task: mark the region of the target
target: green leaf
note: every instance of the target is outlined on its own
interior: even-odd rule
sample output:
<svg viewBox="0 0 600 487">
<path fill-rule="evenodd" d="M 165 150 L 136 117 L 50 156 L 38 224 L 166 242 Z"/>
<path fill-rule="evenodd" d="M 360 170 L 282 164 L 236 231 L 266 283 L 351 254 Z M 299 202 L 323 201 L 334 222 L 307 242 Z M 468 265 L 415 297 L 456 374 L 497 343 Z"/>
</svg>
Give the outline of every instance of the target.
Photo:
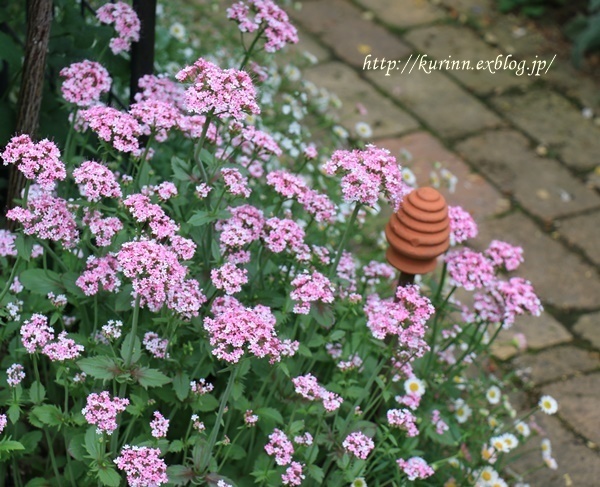
<svg viewBox="0 0 600 487">
<path fill-rule="evenodd" d="M 202 226 L 208 223 L 217 219 L 216 215 L 204 210 L 199 210 L 192 215 L 188 221 L 189 224 L 193 226 Z"/>
<path fill-rule="evenodd" d="M 265 407 L 263 408 L 259 408 L 254 412 L 259 416 L 259 420 L 269 419 L 278 424 L 283 424 L 283 418 L 280 412 L 273 408 L 269 407 Z"/>
<path fill-rule="evenodd" d="M 244 448 L 243 448 L 238 445 L 234 444 L 231 444 L 226 447 L 228 452 L 228 458 L 230 458 L 233 460 L 239 460 L 245 458 L 247 454 Z"/>
<path fill-rule="evenodd" d="M 19 404 L 11 404 L 7 412 L 9 418 L 12 424 L 15 424 L 19 419 L 21 411 Z"/>
<path fill-rule="evenodd" d="M 26 261 L 29 262 L 31 257 L 31 253 L 34 241 L 32 237 L 23 234 L 19 234 L 15 241 L 15 246 L 17 250 L 19 256 Z"/>
<path fill-rule="evenodd" d="M 118 487 L 121 483 L 121 477 L 115 469 L 111 467 L 105 467 L 100 469 L 99 469 L 97 474 L 99 479 L 102 484 L 111 487 Z"/>
<path fill-rule="evenodd" d="M 12 440 L 5 439 L 1 441 L 0 442 L 0 452 L 5 452 L 14 451 L 25 450 L 25 448 L 20 442 Z"/>
<path fill-rule="evenodd" d="M 92 458 L 97 460 L 101 458 L 104 450 L 103 446 L 100 442 L 100 437 L 97 435 L 95 426 L 91 426 L 86 432 L 84 440 L 84 446 L 88 453 Z"/>
<path fill-rule="evenodd" d="M 171 165 L 174 179 L 182 181 L 190 181 L 189 173 L 191 172 L 191 166 L 183 160 L 178 157 L 174 156 L 171 160 Z"/>
<path fill-rule="evenodd" d="M 42 432 L 38 430 L 34 430 L 36 431 L 31 431 L 25 434 L 18 439 L 24 446 L 27 453 L 33 453 L 38 445 L 42 438 Z"/>
<path fill-rule="evenodd" d="M 344 337 L 346 333 L 344 330 L 334 330 L 330 335 L 330 341 L 335 342 L 341 341 Z"/>
<path fill-rule="evenodd" d="M 308 475 L 314 479 L 318 484 L 322 484 L 324 477 L 324 473 L 322 469 L 318 466 L 313 464 L 314 465 L 308 465 L 307 470 Z"/>
<path fill-rule="evenodd" d="M 171 382 L 171 379 L 157 369 L 152 369 L 145 367 L 141 367 L 135 371 L 134 376 L 138 381 L 140 385 L 145 388 L 154 387 L 159 387 Z"/>
<path fill-rule="evenodd" d="M 77 363 L 83 372 L 97 379 L 109 380 L 112 379 L 118 375 L 119 370 L 113 359 L 107 356 L 98 356 L 96 357 L 80 359 Z"/>
<path fill-rule="evenodd" d="M 195 478 L 194 472 L 191 468 L 180 465 L 172 465 L 167 468 L 167 475 L 170 483 L 176 485 L 187 485 L 191 480 Z"/>
<path fill-rule="evenodd" d="M 45 404 L 34 408 L 31 413 L 42 423 L 46 425 L 53 426 L 60 426 L 63 422 L 63 415 L 61 410 L 55 405 Z"/>
<path fill-rule="evenodd" d="M 84 446 L 86 435 L 82 434 L 78 434 L 71 439 L 68 445 L 67 452 L 69 454 L 75 459 L 83 462 L 86 450 Z"/>
<path fill-rule="evenodd" d="M 184 443 L 180 440 L 175 440 L 169 444 L 168 451 L 170 452 L 177 453 L 183 450 L 184 446 Z"/>
<path fill-rule="evenodd" d="M 120 350 L 120 354 L 124 361 L 126 359 L 126 355 L 129 351 L 131 347 L 131 343 L 132 339 L 134 340 L 133 344 L 133 348 L 131 360 L 131 365 L 136 364 L 140 360 L 141 356 L 141 343 L 140 339 L 131 332 L 126 335 L 126 336 L 121 345 Z"/>
<path fill-rule="evenodd" d="M 39 382 L 35 381 L 32 385 L 30 389 L 29 395 L 31 400 L 34 404 L 38 404 L 42 403 L 46 395 L 46 391 L 44 386 Z"/>
<path fill-rule="evenodd" d="M 81 298 L 85 297 L 85 295 L 79 286 L 77 286 L 76 281 L 80 276 L 80 273 L 71 272 L 67 272 L 62 275 L 62 283 L 65 289 L 71 294 Z"/>
<path fill-rule="evenodd" d="M 199 400 L 199 404 L 197 407 L 198 410 L 202 412 L 208 412 L 213 411 L 217 409 L 219 405 L 219 401 L 211 394 L 204 394 Z"/>
<path fill-rule="evenodd" d="M 56 294 L 60 294 L 63 290 L 62 282 L 60 276 L 55 271 L 40 269 L 28 269 L 20 273 L 19 279 L 23 286 L 32 292 L 44 295 L 46 295 L 50 292 L 54 292 Z"/>
<path fill-rule="evenodd" d="M 119 312 L 128 311 L 132 308 L 132 298 L 131 294 L 133 289 L 131 284 L 126 284 L 116 296 L 115 305 L 115 311 Z"/>
<path fill-rule="evenodd" d="M 190 379 L 188 375 L 179 371 L 173 380 L 173 388 L 177 397 L 180 401 L 184 401 L 188 397 L 190 389 Z"/>
</svg>

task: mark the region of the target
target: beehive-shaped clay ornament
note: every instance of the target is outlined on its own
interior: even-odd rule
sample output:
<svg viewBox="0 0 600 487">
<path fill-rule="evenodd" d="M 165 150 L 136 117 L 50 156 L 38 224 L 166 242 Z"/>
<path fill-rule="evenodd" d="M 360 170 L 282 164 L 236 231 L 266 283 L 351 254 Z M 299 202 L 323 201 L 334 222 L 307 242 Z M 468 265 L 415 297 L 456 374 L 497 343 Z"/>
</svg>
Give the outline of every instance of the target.
<svg viewBox="0 0 600 487">
<path fill-rule="evenodd" d="M 437 257 L 445 252 L 449 246 L 450 225 L 447 206 L 445 199 L 437 190 L 429 187 L 424 187 L 412 191 L 409 195 L 404 198 L 399 211 L 392 216 L 385 229 L 386 237 L 390 246 L 385 254 L 389 263 L 402 272 L 408 274 L 423 274 L 431 271 L 436 267 Z"/>
</svg>

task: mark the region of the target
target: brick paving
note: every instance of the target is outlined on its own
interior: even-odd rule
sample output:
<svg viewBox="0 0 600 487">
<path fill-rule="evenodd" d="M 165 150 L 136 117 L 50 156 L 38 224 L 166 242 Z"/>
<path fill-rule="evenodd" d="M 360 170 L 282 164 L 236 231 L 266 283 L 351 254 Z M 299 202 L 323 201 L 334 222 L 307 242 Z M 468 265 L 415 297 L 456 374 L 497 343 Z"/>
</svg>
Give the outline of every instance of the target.
<svg viewBox="0 0 600 487">
<path fill-rule="evenodd" d="M 600 190 L 600 116 L 584 118 L 582 111 L 586 106 L 600 114 L 600 84 L 574 69 L 552 41 L 527 20 L 496 13 L 494 0 L 304 0 L 301 9 L 289 12 L 304 32 L 300 48 L 315 53 L 320 63 L 306 70 L 305 77 L 337 93 L 344 104 L 339 120 L 352 133 L 357 120 L 371 124 L 374 141 L 398 156 L 403 148 L 413 156 L 409 164 L 421 184 L 426 184 L 429 172 L 438 161 L 460 178 L 455 194 L 445 194 L 452 204 L 460 204 L 477 218 L 481 232 L 474 246 L 482 247 L 495 237 L 523 246 L 526 260 L 519 273 L 532 281 L 547 309 L 540 318 L 519 319 L 512 330 L 502 332 L 495 355 L 520 375 L 524 389 L 535 397 L 542 393 L 552 394 L 561 403 L 557 417 L 540 417 L 538 422 L 551 439 L 559 470 L 537 470 L 529 481 L 532 486 L 597 486 L 600 475 Z M 410 55 L 427 54 L 430 59 L 479 60 L 511 55 L 518 60 L 555 59 L 547 74 L 539 77 L 517 76 L 509 72 L 443 71 L 405 73 L 363 69 L 365 56 L 406 60 Z M 521 458 L 514 465 L 515 471 L 527 471 L 539 464 L 538 454 Z M 530 347 L 521 354 L 509 343 L 515 332 L 525 333 Z M 359 115 L 357 102 L 368 108 L 367 115 Z"/>
</svg>

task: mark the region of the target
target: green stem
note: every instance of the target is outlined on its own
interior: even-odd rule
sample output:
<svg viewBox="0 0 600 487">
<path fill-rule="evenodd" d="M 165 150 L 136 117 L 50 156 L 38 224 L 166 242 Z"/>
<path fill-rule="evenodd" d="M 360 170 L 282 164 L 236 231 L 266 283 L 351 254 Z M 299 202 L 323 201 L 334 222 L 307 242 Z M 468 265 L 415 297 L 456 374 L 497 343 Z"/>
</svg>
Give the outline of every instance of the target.
<svg viewBox="0 0 600 487">
<path fill-rule="evenodd" d="M 21 257 L 17 256 L 10 275 L 1 294 L 0 295 L 0 303 L 2 303 L 3 298 L 4 298 L 8 291 L 14 278 L 18 265 L 20 262 Z"/>
<path fill-rule="evenodd" d="M 54 473 L 56 481 L 57 480 L 59 487 L 62 487 L 62 481 L 60 476 L 53 449 L 52 445 L 52 441 L 49 434 L 47 429 L 43 427 L 47 444 L 52 466 Z"/>
<path fill-rule="evenodd" d="M 39 240 L 40 243 L 48 253 L 49 253 L 62 269 L 63 271 L 67 272 L 70 270 L 67 266 L 58 256 L 51 248 L 48 243 L 43 240 Z"/>
<path fill-rule="evenodd" d="M 232 390 L 239 369 L 238 365 L 235 365 L 231 371 L 228 383 L 225 391 L 222 396 L 214 427 L 209 438 L 207 447 L 203 452 L 203 457 L 200 466 L 199 471 L 204 472 L 209 464 L 212 451 L 216 442 L 225 408 Z"/>
<path fill-rule="evenodd" d="M 261 28 L 257 33 L 250 46 L 246 52 L 244 57 L 240 65 L 239 70 L 243 70 L 245 66 L 249 60 L 252 52 L 261 35 L 262 35 L 265 29 Z"/>
<path fill-rule="evenodd" d="M 340 260 L 350 235 L 350 231 L 354 225 L 356 219 L 360 210 L 361 206 L 360 202 L 356 202 L 354 210 L 347 225 L 336 253 L 336 257 L 333 265 L 331 269 L 329 274 L 329 278 L 332 279 L 335 274 Z"/>
</svg>

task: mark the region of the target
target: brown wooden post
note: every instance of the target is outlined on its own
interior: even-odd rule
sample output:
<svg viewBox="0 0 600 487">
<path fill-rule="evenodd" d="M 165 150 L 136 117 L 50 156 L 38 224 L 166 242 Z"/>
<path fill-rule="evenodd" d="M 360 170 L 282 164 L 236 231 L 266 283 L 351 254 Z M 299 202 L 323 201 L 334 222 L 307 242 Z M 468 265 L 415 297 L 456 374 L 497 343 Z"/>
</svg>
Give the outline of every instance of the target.
<svg viewBox="0 0 600 487">
<path fill-rule="evenodd" d="M 35 138 L 39 123 L 39 115 L 43 92 L 46 58 L 52 20 L 52 0 L 27 0 L 27 34 L 25 46 L 25 53 L 19 97 L 16 130 L 18 134 L 26 133 Z M 8 208 L 14 207 L 14 199 L 18 198 L 25 185 L 25 179 L 20 171 L 12 164 L 10 171 L 7 204 Z M 9 228 L 14 227 L 15 222 L 8 222 Z"/>
<path fill-rule="evenodd" d="M 432 271 L 437 263 L 437 257 L 442 254 L 448 249 L 450 229 L 447 205 L 442 195 L 435 189 L 428 187 L 424 187 L 412 191 L 403 201 L 399 211 L 392 216 L 385 229 L 386 237 L 390 246 L 385 254 L 389 263 L 400 271 L 399 286 L 403 286 L 414 282 L 415 274 L 422 274 Z"/>
</svg>

